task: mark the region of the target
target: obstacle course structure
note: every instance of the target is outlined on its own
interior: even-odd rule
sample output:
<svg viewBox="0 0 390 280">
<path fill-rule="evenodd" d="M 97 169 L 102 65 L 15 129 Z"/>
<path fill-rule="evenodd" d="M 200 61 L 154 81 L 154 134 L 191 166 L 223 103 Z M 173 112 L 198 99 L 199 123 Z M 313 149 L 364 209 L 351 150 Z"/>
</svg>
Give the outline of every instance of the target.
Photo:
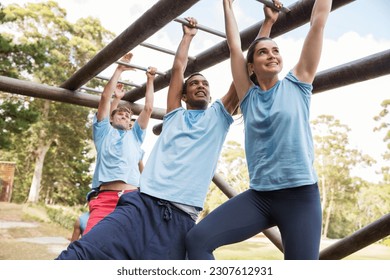
<svg viewBox="0 0 390 280">
<path fill-rule="evenodd" d="M 93 78 L 106 79 L 99 74 L 105 69 L 114 64 L 124 55 L 135 48 L 140 46 L 174 56 L 175 52 L 146 42 L 146 40 L 172 21 L 180 23 L 186 22 L 180 16 L 193 6 L 200 0 L 188 0 L 184 1 L 170 0 L 160 0 L 134 22 L 81 68 L 59 86 L 51 86 L 0 76 L 0 90 L 5 92 L 62 102 L 93 108 L 97 108 L 100 99 L 99 95 L 87 93 L 100 91 L 84 87 Z M 313 83 L 313 94 L 360 82 L 390 74 L 390 50 L 386 50 L 318 73 Z M 385 237 L 390 235 L 390 213 L 350 236 L 327 248 L 320 253 L 320 259 L 341 259 Z M 272 28 L 271 37 L 276 37 L 295 29 L 309 22 L 314 0 L 302 0 L 284 8 L 278 20 Z M 229 53 L 227 42 L 223 39 L 221 42 L 194 56 L 190 56 L 185 75 L 210 68 L 228 59 Z M 134 102 L 144 98 L 146 84 L 128 84 L 134 87 L 123 97 L 122 104 L 130 107 L 135 114 L 139 114 L 144 106 Z M 248 48 L 263 22 L 261 21 L 240 32 L 243 51 Z M 167 87 L 171 74 L 171 69 L 158 73 L 154 85 L 156 92 Z M 229 198 L 236 195 L 235 191 L 226 183 L 220 175 L 215 174 L 213 181 Z M 283 248 L 279 233 L 273 229 L 269 229 L 263 233 L 283 252 Z M 355 0 L 333 0 L 332 11 L 348 5 Z M 223 33 L 205 26 L 198 25 L 199 29 L 224 39 Z M 161 120 L 165 113 L 165 108 L 154 108 L 152 118 Z M 161 131 L 161 125 L 156 125 L 152 130 L 157 136 Z M 136 69 L 147 70 L 146 66 L 130 65 Z M 273 3 L 265 0 L 258 1 L 269 5 Z"/>
</svg>

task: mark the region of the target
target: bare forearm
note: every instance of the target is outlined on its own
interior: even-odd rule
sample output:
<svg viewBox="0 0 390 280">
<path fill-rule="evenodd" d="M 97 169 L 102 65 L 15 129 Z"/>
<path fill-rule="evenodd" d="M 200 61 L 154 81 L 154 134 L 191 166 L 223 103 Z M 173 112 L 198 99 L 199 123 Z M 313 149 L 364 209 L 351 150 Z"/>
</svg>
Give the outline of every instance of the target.
<svg viewBox="0 0 390 280">
<path fill-rule="evenodd" d="M 117 108 L 119 104 L 121 99 L 117 98 L 113 98 L 113 101 L 112 99 L 110 110 L 110 114 Z"/>
<path fill-rule="evenodd" d="M 230 51 L 242 51 L 241 48 L 241 40 L 238 27 L 232 7 L 232 2 L 229 0 L 224 0 L 223 3 L 224 11 L 226 36 L 228 44 Z"/>
<path fill-rule="evenodd" d="M 154 80 L 150 78 L 147 81 L 145 96 L 145 103 L 144 110 L 152 112 L 154 101 Z"/>
<path fill-rule="evenodd" d="M 310 21 L 311 27 L 320 28 L 324 28 L 329 14 L 331 10 L 332 2 L 332 0 L 321 0 L 323 1 L 316 0 L 314 4 Z"/>
<path fill-rule="evenodd" d="M 270 20 L 265 20 L 262 25 L 256 38 L 254 39 L 256 39 L 264 37 L 270 37 L 271 32 L 274 22 Z"/>
<path fill-rule="evenodd" d="M 191 41 L 195 37 L 189 34 L 184 34 L 182 39 L 178 47 L 175 57 L 173 65 L 173 68 L 184 73 L 185 70 L 187 65 L 188 59 L 188 54 Z"/>
<path fill-rule="evenodd" d="M 123 71 L 117 68 L 112 76 L 104 88 L 102 95 L 103 96 L 108 97 L 110 100 L 112 95 L 112 94 L 114 91 L 117 83 Z"/>
</svg>

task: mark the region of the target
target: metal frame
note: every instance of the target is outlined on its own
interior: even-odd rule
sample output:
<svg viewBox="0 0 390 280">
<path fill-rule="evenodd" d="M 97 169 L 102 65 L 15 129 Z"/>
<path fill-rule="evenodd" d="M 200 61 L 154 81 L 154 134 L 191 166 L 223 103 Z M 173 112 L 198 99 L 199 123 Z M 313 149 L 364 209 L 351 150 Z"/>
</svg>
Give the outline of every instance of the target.
<svg viewBox="0 0 390 280">
<path fill-rule="evenodd" d="M 179 1 L 175 0 L 160 0 L 146 12 L 87 63 L 62 84 L 58 87 L 43 85 L 31 82 L 0 76 L 0 90 L 6 92 L 56 101 L 94 108 L 98 107 L 100 97 L 95 94 L 88 94 L 83 91 L 101 92 L 97 90 L 83 86 L 93 78 L 108 79 L 99 75 L 100 72 L 115 63 L 124 64 L 146 71 L 147 68 L 118 61 L 122 56 L 136 47 L 141 46 L 169 54 L 174 56 L 175 52 L 144 42 L 148 38 L 172 20 L 184 24 L 185 20 L 178 17 L 200 0 Z M 313 83 L 313 93 L 317 93 L 390 74 L 390 50 L 382 52 L 323 71 L 317 74 Z M 319 259 L 340 259 L 370 244 L 390 235 L 390 213 L 361 230 L 331 246 L 321 251 Z M 284 6 L 277 22 L 273 27 L 271 37 L 275 37 L 288 32 L 304 24 L 309 21 L 314 0 L 300 0 L 286 8 Z M 225 40 L 197 55 L 189 58 L 185 76 L 211 67 L 229 58 L 229 50 Z M 120 104 L 129 106 L 136 115 L 142 111 L 143 105 L 133 103 L 144 97 L 146 84 L 136 85 L 122 81 L 120 82 L 136 87 L 127 93 Z M 240 32 L 243 50 L 247 49 L 263 23 L 262 21 Z M 168 86 L 171 70 L 169 69 L 165 72 L 159 72 L 154 84 L 155 92 Z M 212 181 L 230 198 L 237 194 L 223 179 L 220 175 L 215 174 Z M 280 235 L 273 229 L 269 229 L 263 232 L 275 245 L 279 250 L 283 251 Z M 355 0 L 333 0 L 332 11 L 350 3 Z M 225 34 L 204 26 L 198 25 L 199 29 L 225 39 Z M 161 120 L 165 113 L 165 108 L 153 108 L 152 118 Z M 161 131 L 163 125 L 159 124 L 152 128 L 157 136 Z M 270 0 L 256 0 L 267 5 L 274 5 Z"/>
</svg>

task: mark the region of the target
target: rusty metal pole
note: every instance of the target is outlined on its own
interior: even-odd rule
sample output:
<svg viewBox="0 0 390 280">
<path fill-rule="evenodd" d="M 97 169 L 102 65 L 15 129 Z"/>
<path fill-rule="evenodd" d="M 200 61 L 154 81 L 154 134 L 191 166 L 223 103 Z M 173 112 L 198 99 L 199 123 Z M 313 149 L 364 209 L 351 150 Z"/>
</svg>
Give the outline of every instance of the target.
<svg viewBox="0 0 390 280">
<path fill-rule="evenodd" d="M 62 84 L 61 87 L 71 90 L 75 90 L 79 88 L 116 61 L 120 59 L 124 55 L 144 41 L 178 16 L 182 14 L 199 1 L 200 0 L 188 0 L 184 1 L 170 0 L 160 0 L 117 37 L 71 77 Z"/>
<path fill-rule="evenodd" d="M 89 94 L 79 91 L 72 91 L 65 89 L 36 83 L 2 76 L 0 76 L 0 90 L 6 92 L 50 100 L 83 106 L 93 108 L 97 108 L 101 97 L 98 95 Z M 120 104 L 128 107 L 137 115 L 141 112 L 144 106 L 140 104 L 132 103 L 125 101 L 121 101 Z M 158 119 L 162 119 L 166 112 L 166 109 L 154 107 L 152 114 L 152 118 Z"/>
<path fill-rule="evenodd" d="M 390 235 L 390 213 L 361 229 L 357 231 L 351 235 L 331 245 L 324 249 L 320 253 L 320 260 L 339 260 L 350 255 L 363 248 L 385 237 Z"/>
<path fill-rule="evenodd" d="M 281 13 L 277 21 L 272 28 L 271 37 L 273 38 L 288 32 L 309 22 L 313 5 L 314 5 L 314 0 L 306 0 L 304 1 L 298 1 L 288 7 L 290 11 L 289 13 Z M 211 67 L 229 58 L 229 49 L 226 40 L 225 40 L 197 55 L 195 60 L 188 63 L 185 73 L 185 77 L 192 73 L 201 71 Z M 240 32 L 242 48 L 245 52 L 250 44 L 255 38 L 259 31 L 263 21 L 257 23 Z M 123 99 L 130 102 L 134 102 L 144 97 L 146 84 L 143 84 L 141 88 L 134 89 L 125 94 Z M 156 92 L 168 86 L 171 74 L 171 70 L 167 70 L 165 76 L 155 77 L 154 86 Z M 332 11 L 337 9 L 345 5 L 355 1 L 356 0 L 333 0 L 332 7 Z"/>
</svg>

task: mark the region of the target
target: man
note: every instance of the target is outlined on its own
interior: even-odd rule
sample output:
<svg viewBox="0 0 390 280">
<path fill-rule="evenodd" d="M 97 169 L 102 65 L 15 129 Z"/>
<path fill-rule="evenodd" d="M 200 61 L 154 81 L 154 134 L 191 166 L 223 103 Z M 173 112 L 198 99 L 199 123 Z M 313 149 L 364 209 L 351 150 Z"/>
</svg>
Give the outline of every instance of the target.
<svg viewBox="0 0 390 280">
<path fill-rule="evenodd" d="M 186 258 L 185 239 L 187 233 L 194 225 L 198 214 L 202 209 L 205 198 L 214 173 L 223 143 L 233 120 L 231 115 L 237 107 L 238 99 L 232 83 L 226 95 L 215 102 L 208 108 L 210 101 L 209 83 L 200 73 L 193 74 L 183 83 L 190 43 L 197 32 L 196 26 L 197 22 L 194 18 L 186 18 L 189 26 L 183 24 L 183 36 L 177 50 L 173 65 L 167 100 L 167 112 L 163 121 L 163 130 L 151 153 L 141 176 L 139 192 L 133 192 L 122 195 L 114 212 L 108 216 L 92 229 L 90 233 L 69 246 L 68 250 L 63 252 L 57 259 L 169 259 L 173 260 Z M 180 105 L 183 100 L 186 104 L 187 110 Z"/>
<path fill-rule="evenodd" d="M 145 105 L 136 122 L 131 126 L 131 121 L 132 111 L 125 107 L 118 107 L 119 102 L 124 95 L 123 84 L 117 84 L 122 72 L 134 69 L 125 65 L 119 64 L 116 69 L 113 75 L 105 87 L 100 100 L 97 113 L 94 117 L 93 126 L 93 138 L 97 153 L 96 165 L 93 178 L 92 186 L 92 190 L 87 196 L 90 215 L 84 234 L 87 234 L 97 223 L 114 210 L 121 194 L 138 190 L 140 174 L 143 166 L 142 159 L 144 153 L 141 147 L 145 136 L 145 132 L 153 109 L 153 99 L 154 89 L 153 85 L 156 69 L 151 67 L 146 71 L 147 79 L 147 84 L 145 98 Z M 132 57 L 132 53 L 128 53 L 122 58 L 122 62 L 129 63 Z M 114 98 L 111 104 L 111 98 L 113 92 Z"/>
</svg>

